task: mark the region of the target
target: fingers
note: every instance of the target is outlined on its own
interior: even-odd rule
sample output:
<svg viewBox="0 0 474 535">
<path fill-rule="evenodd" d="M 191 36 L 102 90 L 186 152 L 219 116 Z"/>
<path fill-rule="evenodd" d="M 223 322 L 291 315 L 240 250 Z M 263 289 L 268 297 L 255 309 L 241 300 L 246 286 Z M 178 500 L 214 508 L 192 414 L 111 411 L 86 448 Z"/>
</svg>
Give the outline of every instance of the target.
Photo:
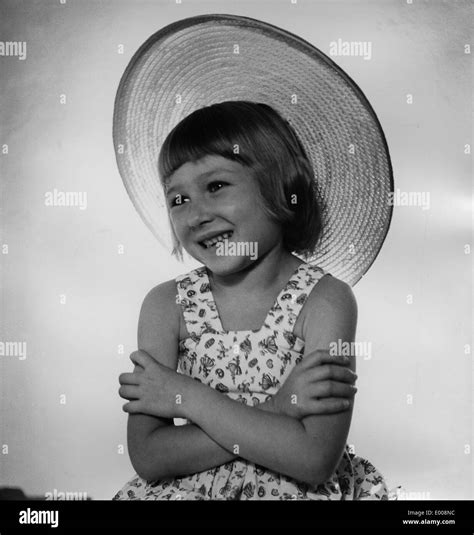
<svg viewBox="0 0 474 535">
<path fill-rule="evenodd" d="M 130 356 L 131 361 L 136 365 L 140 366 L 144 368 L 150 363 L 155 361 L 149 354 L 144 351 L 140 350 L 138 350 L 131 353 Z"/>
<path fill-rule="evenodd" d="M 349 366 L 351 362 L 350 358 L 342 355 L 332 355 L 329 350 L 321 349 L 317 349 L 304 357 L 300 365 L 308 368 L 314 366 L 318 366 L 324 364 L 333 364 L 341 366 Z"/>
<path fill-rule="evenodd" d="M 353 404 L 353 400 L 347 400 L 335 397 L 317 400 L 313 400 L 309 405 L 308 409 L 308 413 L 313 415 L 322 414 L 329 414 L 336 413 L 348 410 Z"/>
<path fill-rule="evenodd" d="M 125 399 L 130 400 L 134 400 L 139 399 L 139 388 L 138 386 L 128 385 L 122 385 L 119 389 L 118 394 L 119 392 L 119 396 Z"/>
<path fill-rule="evenodd" d="M 130 401 L 122 406 L 122 410 L 127 413 L 132 414 L 136 414 L 141 412 L 141 406 L 139 401 Z"/>
<path fill-rule="evenodd" d="M 119 383 L 122 385 L 138 385 L 139 383 L 139 378 L 135 372 L 133 373 L 122 373 L 119 377 Z"/>
<path fill-rule="evenodd" d="M 312 392 L 311 397 L 316 398 L 331 398 L 335 397 L 344 398 L 352 398 L 355 394 L 357 392 L 357 388 L 350 384 L 345 383 L 337 381 L 327 380 L 329 381 L 320 381 L 314 384 L 314 392 Z"/>
<path fill-rule="evenodd" d="M 306 372 L 306 378 L 311 382 L 328 380 L 339 381 L 352 384 L 356 382 L 357 376 L 353 371 L 348 368 L 332 364 L 325 364 L 311 369 Z"/>
</svg>

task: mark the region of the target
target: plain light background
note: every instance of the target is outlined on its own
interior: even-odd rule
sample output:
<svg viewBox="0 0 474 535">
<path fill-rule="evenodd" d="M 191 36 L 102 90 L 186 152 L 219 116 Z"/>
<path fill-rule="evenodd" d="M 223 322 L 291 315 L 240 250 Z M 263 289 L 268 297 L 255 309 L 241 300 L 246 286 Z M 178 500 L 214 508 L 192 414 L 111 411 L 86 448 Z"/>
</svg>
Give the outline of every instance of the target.
<svg viewBox="0 0 474 535">
<path fill-rule="evenodd" d="M 28 357 L 0 356 L 0 485 L 21 486 L 26 493 L 40 495 L 54 491 L 85 492 L 94 499 L 110 499 L 134 473 L 126 451 L 126 418 L 118 392 L 118 374 L 132 370 L 128 355 L 136 349 L 137 318 L 143 298 L 152 287 L 198 266 L 194 260 L 180 265 L 153 237 L 133 208 L 116 167 L 112 138 L 113 102 L 122 72 L 139 46 L 158 29 L 181 18 L 208 13 L 228 13 L 258 18 L 301 36 L 328 55 L 331 41 L 371 41 L 373 58 L 331 56 L 355 81 L 370 101 L 384 129 L 391 154 L 396 189 L 430 193 L 430 208 L 395 206 L 391 229 L 379 256 L 364 278 L 353 288 L 359 304 L 358 340 L 372 342 L 372 359 L 357 361 L 359 388 L 348 442 L 383 473 L 391 489 L 401 485 L 409 498 L 472 499 L 473 468 L 472 461 L 472 255 L 466 253 L 466 244 L 471 244 L 471 156 L 465 146 L 471 144 L 471 55 L 464 52 L 471 39 L 471 2 L 418 1 L 289 1 L 138 1 L 5 1 L 0 8 L 0 41 L 27 41 L 27 58 L 0 57 L 0 149 L 8 144 L 8 155 L 0 151 L 1 178 L 1 226 L 2 262 L 1 341 L 26 341 Z M 45 192 L 54 190 L 87 192 L 88 208 L 44 206 Z M 60 94 L 66 94 L 66 104 L 60 104 Z"/>
</svg>

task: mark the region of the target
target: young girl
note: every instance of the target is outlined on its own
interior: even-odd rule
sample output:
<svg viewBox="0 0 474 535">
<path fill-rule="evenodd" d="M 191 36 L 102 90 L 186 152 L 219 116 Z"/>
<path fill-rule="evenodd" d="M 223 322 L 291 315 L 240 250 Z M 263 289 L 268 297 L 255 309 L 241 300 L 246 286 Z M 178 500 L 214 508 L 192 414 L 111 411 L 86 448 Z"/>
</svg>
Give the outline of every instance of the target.
<svg viewBox="0 0 474 535">
<path fill-rule="evenodd" d="M 355 360 L 334 354 L 333 344 L 355 341 L 357 306 L 350 286 L 304 260 L 315 253 L 321 231 L 321 207 L 318 203 L 312 167 L 292 127 L 271 106 L 244 101 L 218 103 L 190 114 L 171 131 L 162 147 L 159 159 L 159 170 L 167 201 L 175 255 L 182 260 L 182 247 L 203 266 L 155 287 L 145 298 L 139 319 L 138 350 L 131 355 L 135 371 L 120 375 L 120 396 L 129 401 L 123 406 L 128 415 L 128 444 L 131 461 L 137 473 L 113 498 L 119 499 L 277 499 L 332 500 L 389 499 L 383 476 L 368 461 L 351 453 L 346 443 L 354 404 Z M 173 418 L 186 419 L 186 425 L 174 425 Z"/>
</svg>

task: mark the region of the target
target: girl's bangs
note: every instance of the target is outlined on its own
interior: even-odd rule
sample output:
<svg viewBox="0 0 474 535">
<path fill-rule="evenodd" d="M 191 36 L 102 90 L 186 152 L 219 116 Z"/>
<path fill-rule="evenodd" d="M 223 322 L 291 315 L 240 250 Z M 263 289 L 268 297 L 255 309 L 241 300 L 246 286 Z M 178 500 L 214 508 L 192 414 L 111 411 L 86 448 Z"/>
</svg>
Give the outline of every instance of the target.
<svg viewBox="0 0 474 535">
<path fill-rule="evenodd" d="M 251 165 L 252 158 L 245 157 L 234 150 L 236 146 L 241 148 L 245 141 L 241 130 L 241 126 L 233 121 L 234 117 L 230 118 L 220 115 L 216 118 L 215 114 L 208 113 L 209 108 L 198 110 L 189 116 L 185 120 L 178 124 L 165 141 L 161 150 L 158 164 L 160 177 L 163 183 L 167 182 L 170 176 L 184 163 L 196 161 L 208 155 L 219 155 L 247 166 Z"/>
</svg>

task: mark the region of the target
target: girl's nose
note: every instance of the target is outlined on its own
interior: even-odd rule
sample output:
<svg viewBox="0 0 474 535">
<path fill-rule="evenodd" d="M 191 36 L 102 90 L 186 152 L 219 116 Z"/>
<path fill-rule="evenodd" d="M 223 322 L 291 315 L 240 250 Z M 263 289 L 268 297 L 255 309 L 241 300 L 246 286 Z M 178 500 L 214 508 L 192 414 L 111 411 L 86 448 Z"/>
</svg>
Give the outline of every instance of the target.
<svg viewBox="0 0 474 535">
<path fill-rule="evenodd" d="M 209 211 L 206 206 L 202 203 L 193 202 L 195 203 L 191 203 L 188 209 L 187 220 L 188 225 L 192 228 L 196 228 L 202 224 L 211 220 L 212 218 Z"/>
</svg>

